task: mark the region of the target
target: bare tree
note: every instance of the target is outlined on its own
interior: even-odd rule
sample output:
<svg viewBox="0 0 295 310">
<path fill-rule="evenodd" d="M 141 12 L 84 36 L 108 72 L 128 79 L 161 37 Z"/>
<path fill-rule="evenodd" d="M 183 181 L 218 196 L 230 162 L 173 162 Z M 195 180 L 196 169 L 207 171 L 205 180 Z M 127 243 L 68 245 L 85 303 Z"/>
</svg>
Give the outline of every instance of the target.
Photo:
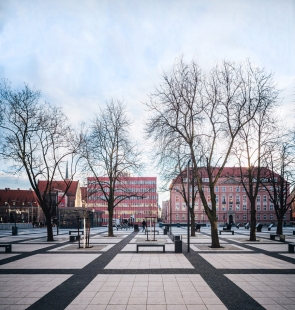
<svg viewBox="0 0 295 310">
<path fill-rule="evenodd" d="M 181 59 L 174 67 L 171 74 L 164 73 L 163 82 L 150 97 L 150 101 L 147 105 L 152 113 L 146 125 L 146 132 L 149 138 L 152 138 L 159 153 L 170 145 L 176 136 L 189 150 L 189 154 L 192 159 L 194 175 L 199 194 L 211 226 L 212 248 L 220 247 L 218 235 L 216 212 L 216 200 L 215 187 L 222 172 L 231 154 L 234 142 L 242 128 L 254 117 L 258 109 L 265 105 L 265 101 L 272 100 L 274 87 L 270 78 L 263 70 L 254 69 L 249 62 L 244 65 L 239 65 L 232 63 L 224 62 L 219 66 L 214 67 L 206 77 L 194 62 L 186 66 Z M 209 202 L 204 191 L 205 187 L 210 189 Z"/>
<path fill-rule="evenodd" d="M 65 195 L 72 182 L 76 169 L 76 162 L 75 157 L 77 149 L 76 140 L 69 125 L 67 125 L 67 118 L 59 108 L 46 103 L 42 104 L 39 102 L 40 96 L 40 91 L 32 90 L 26 84 L 22 90 L 12 90 L 7 81 L 3 81 L 0 85 L 0 101 L 3 108 L 3 121 L 0 125 L 1 131 L 0 144 L 1 156 L 11 164 L 10 171 L 16 174 L 24 172 L 27 176 L 45 216 L 47 224 L 47 241 L 53 241 L 53 235 L 51 219 L 56 210 L 56 192 L 53 187 L 53 182 L 63 180 L 66 185 Z M 70 161 L 70 175 L 68 179 L 65 179 L 64 169 L 66 161 Z M 38 186 L 38 179 L 46 181 L 46 189 L 41 191 Z"/>
<path fill-rule="evenodd" d="M 261 182 L 264 177 L 261 172 L 264 171 L 263 165 L 269 154 L 269 148 L 275 139 L 275 135 L 277 126 L 277 121 L 273 115 L 275 115 L 275 111 L 276 99 L 279 93 L 274 91 L 270 101 L 266 102 L 256 114 L 252 120 L 242 128 L 237 138 L 236 144 L 233 149 L 233 153 L 236 155 L 238 162 L 238 169 L 240 173 L 240 181 L 250 202 L 250 213 L 251 217 L 250 234 L 250 241 L 256 241 L 256 203 L 258 192 L 262 187 Z"/>
<path fill-rule="evenodd" d="M 82 155 L 85 160 L 85 169 L 89 170 L 95 178 L 95 185 L 91 194 L 96 196 L 100 202 L 107 203 L 108 207 L 109 222 L 108 229 L 108 236 L 113 237 L 113 227 L 112 222 L 114 209 L 119 203 L 132 197 L 144 197 L 146 193 L 130 192 L 130 188 L 126 183 L 126 178 L 130 173 L 139 171 L 143 166 L 140 160 L 140 153 L 135 142 L 133 143 L 129 133 L 131 123 L 126 114 L 126 108 L 120 101 L 110 100 L 105 109 L 101 109 L 91 125 L 89 131 L 83 134 L 83 151 Z"/>
<path fill-rule="evenodd" d="M 268 193 L 271 201 L 274 206 L 277 219 L 277 234 L 283 234 L 283 226 L 284 216 L 291 207 L 295 200 L 295 197 L 292 195 L 291 190 L 295 185 L 295 145 L 288 142 L 292 140 L 287 135 L 287 139 L 281 137 L 271 145 L 269 152 L 269 155 L 266 159 L 266 168 L 263 172 L 264 182 L 260 183 Z"/>
</svg>

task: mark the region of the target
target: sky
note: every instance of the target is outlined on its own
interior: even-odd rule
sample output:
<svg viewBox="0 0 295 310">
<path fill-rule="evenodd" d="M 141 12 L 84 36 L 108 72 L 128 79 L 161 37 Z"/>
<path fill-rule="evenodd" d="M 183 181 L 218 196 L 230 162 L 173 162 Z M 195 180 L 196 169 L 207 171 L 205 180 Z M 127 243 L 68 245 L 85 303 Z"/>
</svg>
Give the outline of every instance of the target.
<svg viewBox="0 0 295 310">
<path fill-rule="evenodd" d="M 206 71 L 222 60 L 241 61 L 248 59 L 256 66 L 263 67 L 268 72 L 272 72 L 279 88 L 283 90 L 281 95 L 282 101 L 281 115 L 287 124 L 294 125 L 295 75 L 295 0 L 152 0 L 84 0 L 22 0 L 18 1 L 0 0 L 0 79 L 4 78 L 10 81 L 12 88 L 21 88 L 25 83 L 42 91 L 42 100 L 61 106 L 73 125 L 90 120 L 97 111 L 99 106 L 104 106 L 106 101 L 111 98 L 123 100 L 128 109 L 129 116 L 133 120 L 132 135 L 145 149 L 148 158 L 148 145 L 143 138 L 143 125 L 147 115 L 144 104 L 148 100 L 148 96 L 161 81 L 161 75 L 171 70 L 176 59 L 182 56 L 188 62 L 193 59 Z M 8 187 L 25 189 L 31 187 L 25 177 L 14 177 L 8 174 L 6 164 L 0 163 L 0 188 Z M 158 174 L 150 165 L 145 175 Z"/>
</svg>

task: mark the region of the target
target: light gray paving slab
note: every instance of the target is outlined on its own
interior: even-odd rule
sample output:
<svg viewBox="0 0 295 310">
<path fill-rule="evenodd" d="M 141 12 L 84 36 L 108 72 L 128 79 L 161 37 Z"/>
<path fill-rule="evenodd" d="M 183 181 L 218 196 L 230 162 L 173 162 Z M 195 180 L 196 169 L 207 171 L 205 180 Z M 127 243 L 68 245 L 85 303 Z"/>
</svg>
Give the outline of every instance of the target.
<svg viewBox="0 0 295 310">
<path fill-rule="evenodd" d="M 98 275 L 73 301 L 66 309 L 75 309 L 75 306 L 85 309 L 107 309 L 114 306 L 118 309 L 185 309 L 189 306 L 194 307 L 191 309 L 215 309 L 227 309 L 220 300 L 214 293 L 200 275 L 194 274 L 174 274 L 164 275 L 160 274 L 130 275 L 107 275 Z M 91 308 L 93 306 L 97 308 Z"/>
<path fill-rule="evenodd" d="M 72 275 L 46 274 L 38 274 L 34 275 L 30 274 L 6 274 L 4 275 L 0 275 L 0 308 L 3 309 L 12 309 L 25 309 L 34 303 L 45 295 L 53 289 L 68 279 Z"/>
<path fill-rule="evenodd" d="M 187 268 L 192 269 L 194 268 L 191 264 L 183 254 L 169 254 L 164 253 L 158 254 L 151 254 L 147 253 L 141 254 L 140 253 L 132 254 L 117 254 L 114 258 L 104 269 L 150 269 L 173 268 L 182 268 L 180 269 Z"/>
<path fill-rule="evenodd" d="M 295 309 L 295 275 L 262 274 L 250 274 L 244 275 L 236 274 L 228 274 L 224 276 L 226 276 L 233 282 L 248 294 L 254 299 L 262 306 L 266 309 Z"/>
<path fill-rule="evenodd" d="M 213 266 L 218 269 L 295 269 L 295 265 L 284 261 L 279 259 L 274 258 L 264 254 L 250 254 L 246 253 L 240 254 L 223 254 L 215 253 L 211 254 L 198 254 L 206 260 Z"/>
<path fill-rule="evenodd" d="M 78 254 L 73 255 L 71 254 L 37 254 L 32 256 L 17 260 L 18 261 L 11 262 L 0 266 L 0 269 L 81 269 L 102 254 L 86 254 L 88 255 Z"/>
</svg>

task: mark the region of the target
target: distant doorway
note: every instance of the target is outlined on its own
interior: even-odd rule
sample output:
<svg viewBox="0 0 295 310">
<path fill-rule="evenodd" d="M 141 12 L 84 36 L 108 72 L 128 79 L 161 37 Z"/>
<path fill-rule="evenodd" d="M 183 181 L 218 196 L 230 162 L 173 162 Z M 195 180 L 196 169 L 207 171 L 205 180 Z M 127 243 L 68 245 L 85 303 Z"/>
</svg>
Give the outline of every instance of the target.
<svg viewBox="0 0 295 310">
<path fill-rule="evenodd" d="M 233 216 L 231 215 L 229 215 L 229 224 L 233 224 Z"/>
</svg>

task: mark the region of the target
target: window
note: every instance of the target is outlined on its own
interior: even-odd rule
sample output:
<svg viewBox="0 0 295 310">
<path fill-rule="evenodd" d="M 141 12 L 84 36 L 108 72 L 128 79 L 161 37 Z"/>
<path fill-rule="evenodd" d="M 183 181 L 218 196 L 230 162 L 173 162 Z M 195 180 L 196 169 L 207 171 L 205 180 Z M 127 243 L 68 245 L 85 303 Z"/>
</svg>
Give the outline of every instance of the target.
<svg viewBox="0 0 295 310">
<path fill-rule="evenodd" d="M 283 217 L 284 220 L 286 220 L 286 213 Z"/>
<path fill-rule="evenodd" d="M 240 186 L 236 187 L 236 192 L 240 192 L 240 187 L 238 187 Z"/>
<path fill-rule="evenodd" d="M 243 211 L 246 211 L 247 210 L 246 205 L 243 205 Z"/>
<path fill-rule="evenodd" d="M 266 219 L 267 221 L 267 215 L 265 213 L 263 217 L 265 221 Z"/>
<path fill-rule="evenodd" d="M 195 214 L 195 220 L 198 220 L 198 214 Z"/>
<path fill-rule="evenodd" d="M 201 214 L 201 220 L 204 220 L 204 214 Z"/>
<path fill-rule="evenodd" d="M 266 204 L 267 202 L 267 196 L 265 194 L 263 197 L 263 203 Z"/>
<path fill-rule="evenodd" d="M 260 205 L 257 205 L 256 209 L 257 211 L 261 211 Z"/>
<path fill-rule="evenodd" d="M 229 197 L 229 204 L 232 205 L 233 203 L 233 198 L 231 194 Z"/>
<path fill-rule="evenodd" d="M 237 215 L 237 220 L 239 220 L 239 215 Z"/>
<path fill-rule="evenodd" d="M 209 182 L 209 178 L 202 178 L 202 182 Z"/>
<path fill-rule="evenodd" d="M 175 210 L 178 211 L 180 208 L 179 204 L 177 202 Z"/>
<path fill-rule="evenodd" d="M 216 216 L 217 221 L 219 218 L 218 213 Z"/>
<path fill-rule="evenodd" d="M 236 204 L 240 204 L 240 196 L 236 196 Z"/>
<path fill-rule="evenodd" d="M 263 211 L 267 211 L 267 206 L 265 205 L 263 205 Z"/>
<path fill-rule="evenodd" d="M 270 204 L 269 209 L 270 211 L 274 211 L 274 205 L 272 204 Z"/>
<path fill-rule="evenodd" d="M 236 211 L 240 211 L 240 205 L 236 205 Z"/>
<path fill-rule="evenodd" d="M 186 204 L 184 202 L 182 205 L 182 209 L 185 210 L 186 208 Z"/>
<path fill-rule="evenodd" d="M 231 187 L 229 187 L 229 191 L 232 192 L 233 190 L 233 188 Z"/>
<path fill-rule="evenodd" d="M 260 214 L 257 214 L 257 220 L 260 220 Z"/>
<path fill-rule="evenodd" d="M 246 195 L 243 195 L 243 202 L 246 202 Z"/>
<path fill-rule="evenodd" d="M 179 218 L 179 214 L 175 214 L 177 215 L 175 217 L 177 221 Z"/>
<path fill-rule="evenodd" d="M 222 196 L 222 204 L 224 204 L 225 206 L 226 202 L 225 196 Z"/>
<path fill-rule="evenodd" d="M 185 214 L 182 214 L 182 220 L 185 220 Z"/>
<path fill-rule="evenodd" d="M 243 214 L 243 220 L 247 221 L 245 220 L 247 220 L 247 215 L 245 214 Z"/>
<path fill-rule="evenodd" d="M 226 206 L 224 204 L 222 207 L 222 211 L 226 211 Z"/>
<path fill-rule="evenodd" d="M 257 203 L 260 203 L 260 196 L 257 196 Z"/>
<path fill-rule="evenodd" d="M 175 202 L 178 203 L 179 203 L 179 196 L 177 194 L 175 197 Z"/>
<path fill-rule="evenodd" d="M 270 220 L 273 220 L 273 214 L 270 214 Z"/>
<path fill-rule="evenodd" d="M 215 187 L 215 192 L 218 192 L 219 190 L 218 186 Z"/>
<path fill-rule="evenodd" d="M 223 188 L 222 186 L 222 192 L 225 192 L 226 191 L 224 186 Z"/>
</svg>

